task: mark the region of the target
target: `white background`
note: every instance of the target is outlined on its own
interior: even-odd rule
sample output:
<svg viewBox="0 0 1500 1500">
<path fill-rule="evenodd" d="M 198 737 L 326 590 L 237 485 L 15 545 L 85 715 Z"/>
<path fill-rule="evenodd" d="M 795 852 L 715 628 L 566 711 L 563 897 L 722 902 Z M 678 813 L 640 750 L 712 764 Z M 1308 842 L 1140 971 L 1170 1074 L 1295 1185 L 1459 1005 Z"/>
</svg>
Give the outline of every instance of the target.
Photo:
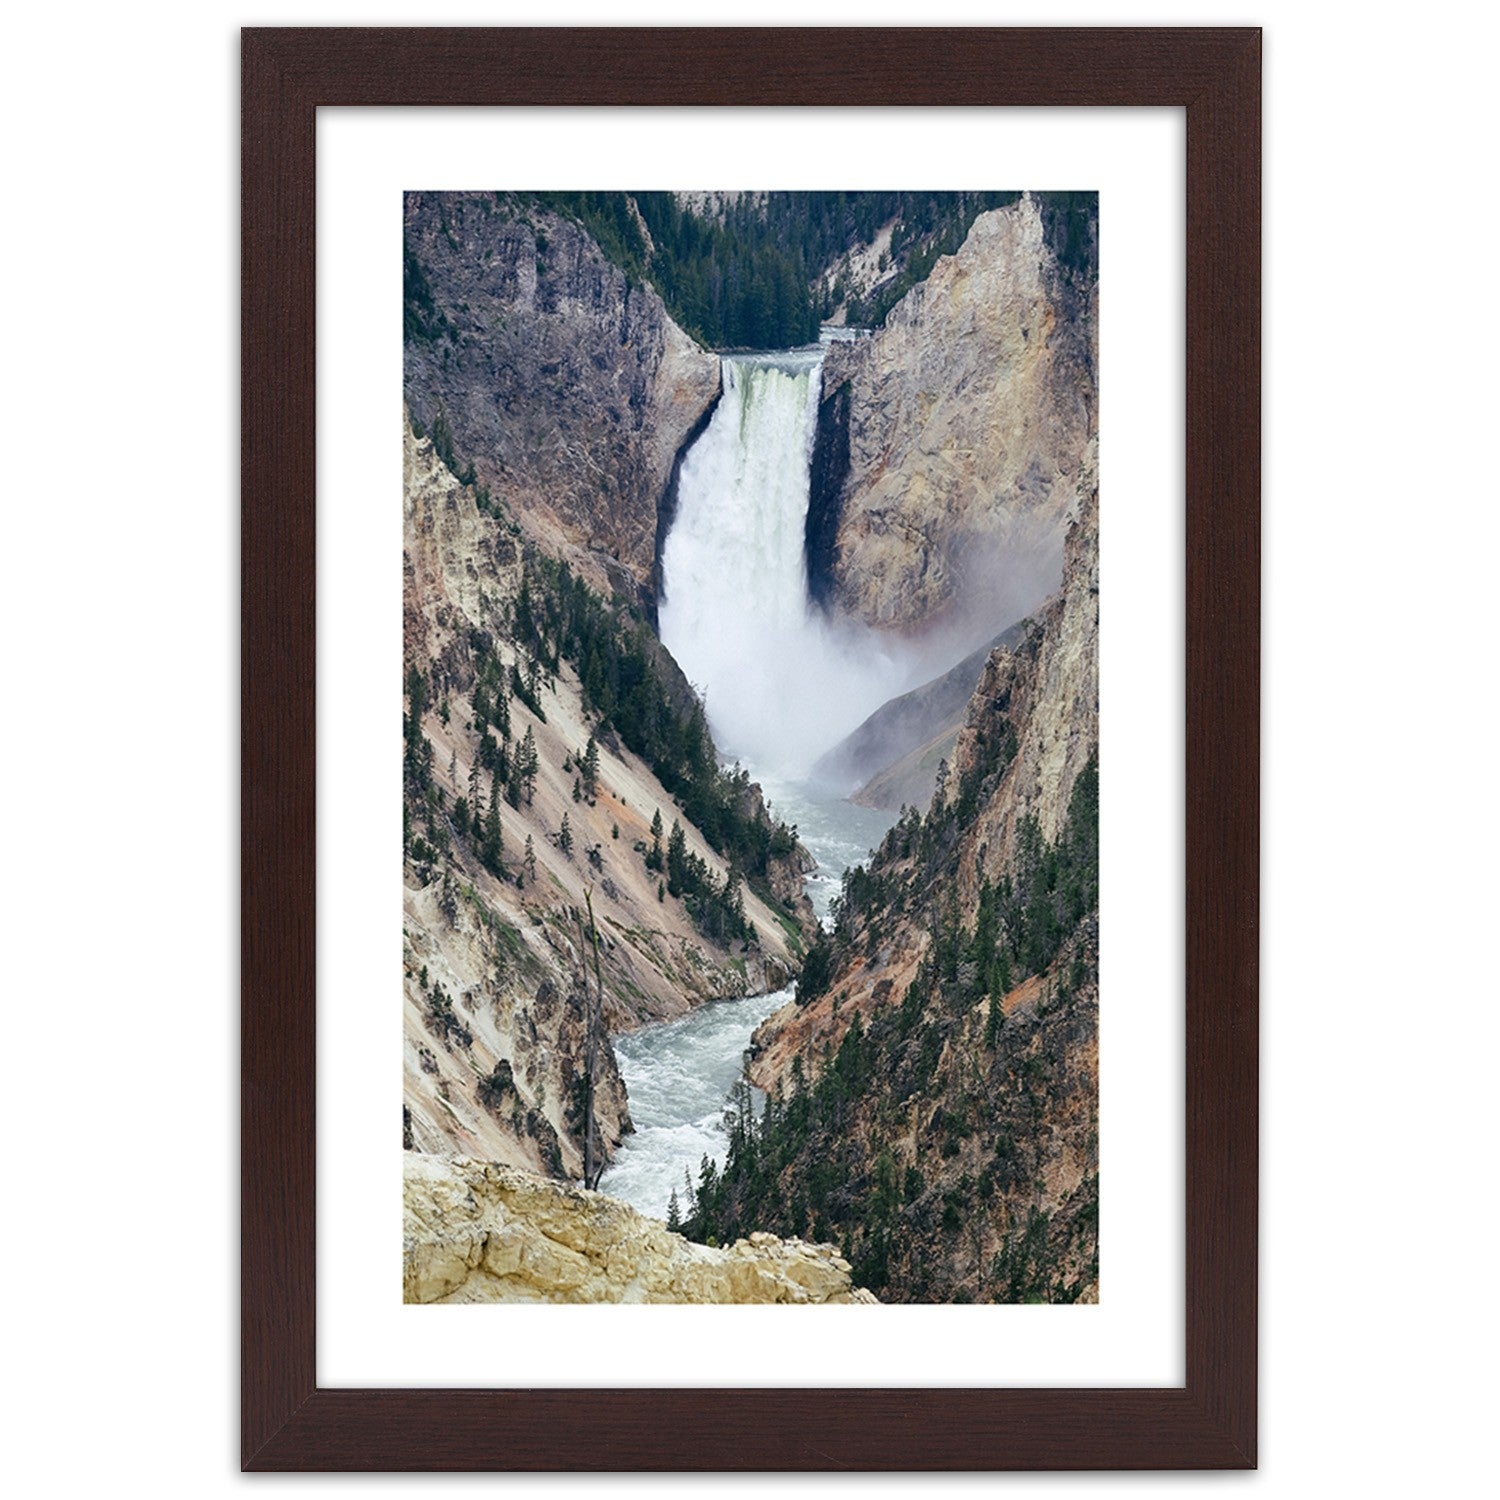
<svg viewBox="0 0 1500 1500">
<path fill-rule="evenodd" d="M 1070 7 L 832 4 L 719 7 L 717 21 L 1248 22 L 1266 25 L 1266 623 L 1261 1472 L 1249 1477 L 1018 1478 L 1009 1494 L 1095 1493 L 1111 1485 L 1181 1494 L 1475 1493 L 1492 1390 L 1493 1146 L 1485 1087 L 1494 1034 L 1490 575 L 1494 534 L 1491 170 L 1493 41 L 1458 5 L 1178 4 Z M 377 1 L 267 10 L 201 3 L 72 7 L 7 28 L 6 373 L 11 460 L 7 499 L 8 965 L 11 1181 L 7 1218 L 7 1474 L 25 1486 L 211 1497 L 236 1487 L 235 1119 L 237 130 L 235 26 L 250 21 L 626 19 L 624 7 L 451 5 L 430 14 Z M 701 1492 L 907 1491 L 902 1479 L 772 1480 L 508 1480 L 509 1494 Z M 352 1478 L 341 1493 L 419 1494 L 495 1480 Z M 691 21 L 696 6 L 629 6 L 634 21 Z M 973 1491 L 995 1481 L 960 1476 L 922 1484 Z M 327 1481 L 286 1479 L 277 1493 L 311 1493 Z"/>
<path fill-rule="evenodd" d="M 630 1352 L 607 1376 L 621 1385 L 1183 1385 L 1183 1280 L 1182 475 L 1185 130 L 1182 110 L 458 111 L 332 110 L 319 121 L 318 490 L 319 561 L 318 1036 L 339 1038 L 318 1057 L 318 1380 L 323 1385 L 506 1385 L 517 1345 L 527 1348 L 526 1379 L 539 1386 L 600 1383 L 572 1357 L 578 1341 Z M 843 188 L 918 182 L 932 189 L 1002 181 L 1098 189 L 1101 201 L 1101 439 L 1108 503 L 1101 511 L 1101 994 L 1101 1302 L 1096 1308 L 896 1307 L 876 1319 L 843 1308 L 789 1321 L 781 1308 L 488 1307 L 464 1313 L 399 1303 L 400 1152 L 386 1149 L 399 1069 L 399 764 L 394 737 L 383 767 L 372 755 L 369 725 L 400 718 L 400 436 L 394 418 L 401 379 L 400 320 L 371 313 L 399 301 L 402 186 L 493 183 L 496 164 L 523 160 L 515 185 L 827 187 L 830 161 Z"/>
</svg>

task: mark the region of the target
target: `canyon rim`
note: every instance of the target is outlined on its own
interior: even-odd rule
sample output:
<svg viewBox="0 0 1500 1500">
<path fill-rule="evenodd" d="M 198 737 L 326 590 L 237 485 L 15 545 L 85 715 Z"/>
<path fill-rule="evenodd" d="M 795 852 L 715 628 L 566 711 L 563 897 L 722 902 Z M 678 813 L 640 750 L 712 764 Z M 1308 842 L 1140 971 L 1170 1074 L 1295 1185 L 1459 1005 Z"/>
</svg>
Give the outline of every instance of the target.
<svg viewBox="0 0 1500 1500">
<path fill-rule="evenodd" d="M 1088 1302 L 1099 1300 L 1098 196 L 1092 192 L 412 192 L 403 201 L 402 1119 L 405 1301 Z"/>
</svg>

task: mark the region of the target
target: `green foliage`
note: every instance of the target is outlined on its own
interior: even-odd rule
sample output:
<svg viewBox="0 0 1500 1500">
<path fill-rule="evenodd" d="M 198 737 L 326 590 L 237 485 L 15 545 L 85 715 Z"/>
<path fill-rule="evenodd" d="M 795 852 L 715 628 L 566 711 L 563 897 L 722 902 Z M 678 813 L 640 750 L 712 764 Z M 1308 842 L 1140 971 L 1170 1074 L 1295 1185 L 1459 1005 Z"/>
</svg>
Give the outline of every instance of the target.
<svg viewBox="0 0 1500 1500">
<path fill-rule="evenodd" d="M 431 787 L 432 747 L 422 728 L 422 719 L 428 699 L 427 678 L 425 672 L 413 663 L 408 669 L 406 683 L 407 710 L 403 717 L 404 773 L 408 792 L 423 798 Z"/>
<path fill-rule="evenodd" d="M 1044 234 L 1058 264 L 1066 276 L 1077 284 L 1085 286 L 1098 279 L 1098 193 L 1093 191 L 1077 192 L 1041 192 L 1036 195 L 1042 215 Z"/>
<path fill-rule="evenodd" d="M 940 257 L 957 252 L 979 214 L 1018 201 L 1020 192 L 944 192 L 900 194 L 900 217 L 892 232 L 890 254 L 896 274 L 874 286 L 864 300 L 850 299 L 848 321 L 856 326 L 881 327 L 891 309 L 916 285 L 925 280 Z"/>
<path fill-rule="evenodd" d="M 528 726 L 516 756 L 516 775 L 528 806 L 533 802 L 536 781 L 539 771 L 539 758 L 532 726 Z"/>
<path fill-rule="evenodd" d="M 957 251 L 979 213 L 1018 201 L 1019 192 L 782 192 L 743 196 L 710 212 L 680 205 L 672 192 L 560 192 L 532 194 L 530 201 L 578 222 L 634 286 L 648 278 L 680 325 L 709 347 L 781 348 L 816 340 L 821 319 L 831 315 L 847 289 L 824 290 L 827 273 L 849 249 L 871 242 L 883 225 L 894 221 L 889 254 L 890 274 L 872 289 L 865 301 L 850 301 L 849 322 L 876 327 L 912 287 L 926 278 L 939 257 Z M 1042 200 L 1061 200 L 1052 215 L 1071 262 L 1085 263 L 1089 207 L 1097 226 L 1096 194 L 1042 194 Z M 650 248 L 640 230 L 643 222 L 650 237 Z"/>
<path fill-rule="evenodd" d="M 723 945 L 735 940 L 748 940 L 754 933 L 745 913 L 743 893 L 739 877 L 731 867 L 721 884 L 704 860 L 687 848 L 685 835 L 679 820 L 674 820 L 666 852 L 667 892 L 684 900 L 698 930 L 713 941 Z"/>
<path fill-rule="evenodd" d="M 986 1047 L 993 1050 L 998 1042 L 1004 1019 L 1000 1001 L 1005 991 L 998 986 L 991 987 L 986 1021 L 985 1040 Z"/>
<path fill-rule="evenodd" d="M 674 819 L 667 852 L 668 892 L 675 897 L 681 897 L 687 890 L 696 873 L 693 866 L 689 863 L 690 857 L 686 848 L 685 836 L 679 820 Z"/>
<path fill-rule="evenodd" d="M 798 1005 L 807 1005 L 826 993 L 831 983 L 834 958 L 834 946 L 827 933 L 820 931 L 806 954 L 796 985 L 795 1000 Z"/>
<path fill-rule="evenodd" d="M 628 195 L 621 192 L 570 192 L 541 192 L 530 195 L 533 201 L 581 225 L 609 259 L 623 270 L 632 285 L 640 285 L 648 253 L 637 222 L 630 210 Z M 546 249 L 545 236 L 539 236 L 538 249 Z"/>
<path fill-rule="evenodd" d="M 1029 1210 L 1024 1225 L 1005 1237 L 1001 1250 L 994 1258 L 990 1268 L 994 1301 L 1008 1303 L 1038 1303 L 1052 1300 L 1053 1266 L 1048 1244 L 1049 1216 L 1033 1206 Z"/>
<path fill-rule="evenodd" d="M 677 321 L 703 343 L 716 347 L 787 347 L 817 339 L 820 309 L 815 302 L 812 283 L 822 265 L 808 239 L 813 223 L 786 201 L 793 195 L 773 194 L 774 206 L 745 200 L 728 207 L 722 220 L 680 208 L 672 193 L 654 192 L 633 195 L 654 243 L 648 274 Z"/>
<path fill-rule="evenodd" d="M 424 1020 L 429 1030 L 443 1040 L 445 1046 L 457 1045 L 466 1049 L 472 1046 L 472 1032 L 460 1019 L 454 1009 L 451 996 L 440 982 L 434 982 L 426 992 L 427 1011 Z"/>
<path fill-rule="evenodd" d="M 1092 916 L 1097 909 L 1098 765 L 1092 758 L 1076 779 L 1063 832 L 1049 844 L 1033 821 L 1019 825 L 1011 875 L 983 885 L 968 921 L 953 894 L 958 826 L 952 809 L 964 796 L 963 783 L 930 818 L 905 809 L 868 866 L 850 871 L 834 907 L 835 923 L 811 948 L 798 987 L 798 1001 L 814 1000 L 857 958 L 892 911 L 920 902 L 931 932 L 930 946 L 901 999 L 856 1010 L 838 1047 L 810 1071 L 794 1058 L 789 1092 L 772 1098 L 759 1120 L 735 1121 L 723 1167 L 700 1177 L 685 1233 L 727 1241 L 756 1229 L 840 1241 L 858 1282 L 901 1300 L 925 1300 L 929 1285 L 954 1287 L 952 1266 L 965 1264 L 963 1291 L 978 1300 L 1067 1302 L 1097 1274 L 1097 1234 L 1086 1195 L 1062 1238 L 1033 1203 L 1042 1117 L 1058 1086 L 1057 1060 L 1035 1042 L 1047 1007 L 1008 1023 L 999 1001 L 1015 982 L 1060 964 L 1073 992 L 1098 971 Z M 968 773 L 982 798 L 990 795 L 1014 753 L 1004 725 Z M 981 1228 L 1012 1225 L 980 1255 Z M 982 1051 L 972 1013 L 987 997 Z"/>
<path fill-rule="evenodd" d="M 583 794 L 592 806 L 596 798 L 599 769 L 599 750 L 596 736 L 591 733 L 581 765 L 581 782 Z"/>
<path fill-rule="evenodd" d="M 594 739 L 612 729 L 629 749 L 646 761 L 666 790 L 678 799 L 684 817 L 701 831 L 711 847 L 749 878 L 766 875 L 770 860 L 787 855 L 795 845 L 796 830 L 773 822 L 752 801 L 748 771 L 721 769 L 700 703 L 684 704 L 668 687 L 658 663 L 660 648 L 641 612 L 620 602 L 606 603 L 564 564 L 540 557 L 528 563 L 512 614 L 516 645 L 538 662 L 571 662 L 580 675 L 586 708 L 597 717 Z M 647 867 L 660 870 L 659 829 L 652 827 L 656 841 Z M 587 777 L 589 754 L 586 750 L 582 776 Z"/>
<path fill-rule="evenodd" d="M 488 809 L 484 817 L 480 856 L 481 861 L 491 873 L 498 876 L 503 873 L 503 840 L 499 806 L 501 798 L 501 787 L 498 772 L 493 780 Z"/>
<path fill-rule="evenodd" d="M 541 722 L 547 722 L 546 714 L 540 700 L 539 687 L 540 676 L 538 664 L 533 660 L 528 666 L 528 673 L 523 677 L 518 665 L 512 664 L 510 685 L 512 692 L 531 712 Z"/>
<path fill-rule="evenodd" d="M 436 302 L 421 263 L 408 243 L 403 245 L 404 337 L 408 343 L 433 343 L 440 337 L 453 334 L 453 326 Z"/>
</svg>

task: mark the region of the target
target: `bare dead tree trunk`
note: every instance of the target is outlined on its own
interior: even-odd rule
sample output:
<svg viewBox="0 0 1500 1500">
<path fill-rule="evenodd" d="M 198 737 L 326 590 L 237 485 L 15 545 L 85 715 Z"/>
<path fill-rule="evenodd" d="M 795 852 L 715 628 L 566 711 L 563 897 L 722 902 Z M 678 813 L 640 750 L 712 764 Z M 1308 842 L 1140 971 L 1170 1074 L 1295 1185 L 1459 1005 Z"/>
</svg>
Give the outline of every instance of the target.
<svg viewBox="0 0 1500 1500">
<path fill-rule="evenodd" d="M 584 891 L 594 960 L 595 990 L 591 1003 L 586 958 L 584 963 L 585 1035 L 584 1060 L 585 1089 L 583 1131 L 584 1186 L 589 1189 L 596 1189 L 605 1164 L 603 1160 L 602 1139 L 598 1141 L 599 1151 L 595 1150 L 596 1125 L 594 1106 L 595 1083 L 598 1055 L 598 1030 L 602 1023 L 603 994 L 599 939 L 592 905 L 591 888 Z"/>
</svg>

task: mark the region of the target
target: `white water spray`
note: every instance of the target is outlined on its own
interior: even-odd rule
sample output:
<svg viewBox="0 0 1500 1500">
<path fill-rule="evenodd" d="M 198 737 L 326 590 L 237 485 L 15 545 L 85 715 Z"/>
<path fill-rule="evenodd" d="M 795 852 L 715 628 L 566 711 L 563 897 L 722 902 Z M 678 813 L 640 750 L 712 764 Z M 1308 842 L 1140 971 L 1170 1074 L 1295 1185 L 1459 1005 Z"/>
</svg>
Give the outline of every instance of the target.
<svg viewBox="0 0 1500 1500">
<path fill-rule="evenodd" d="M 810 350 L 723 358 L 723 396 L 708 427 L 684 459 L 679 478 L 677 514 L 663 551 L 663 594 L 658 617 L 660 637 L 701 694 L 720 750 L 745 760 L 753 769 L 795 777 L 882 703 L 912 684 L 914 661 L 864 628 L 832 626 L 808 600 L 804 542 L 812 453 L 821 383 L 822 351 Z"/>
</svg>

